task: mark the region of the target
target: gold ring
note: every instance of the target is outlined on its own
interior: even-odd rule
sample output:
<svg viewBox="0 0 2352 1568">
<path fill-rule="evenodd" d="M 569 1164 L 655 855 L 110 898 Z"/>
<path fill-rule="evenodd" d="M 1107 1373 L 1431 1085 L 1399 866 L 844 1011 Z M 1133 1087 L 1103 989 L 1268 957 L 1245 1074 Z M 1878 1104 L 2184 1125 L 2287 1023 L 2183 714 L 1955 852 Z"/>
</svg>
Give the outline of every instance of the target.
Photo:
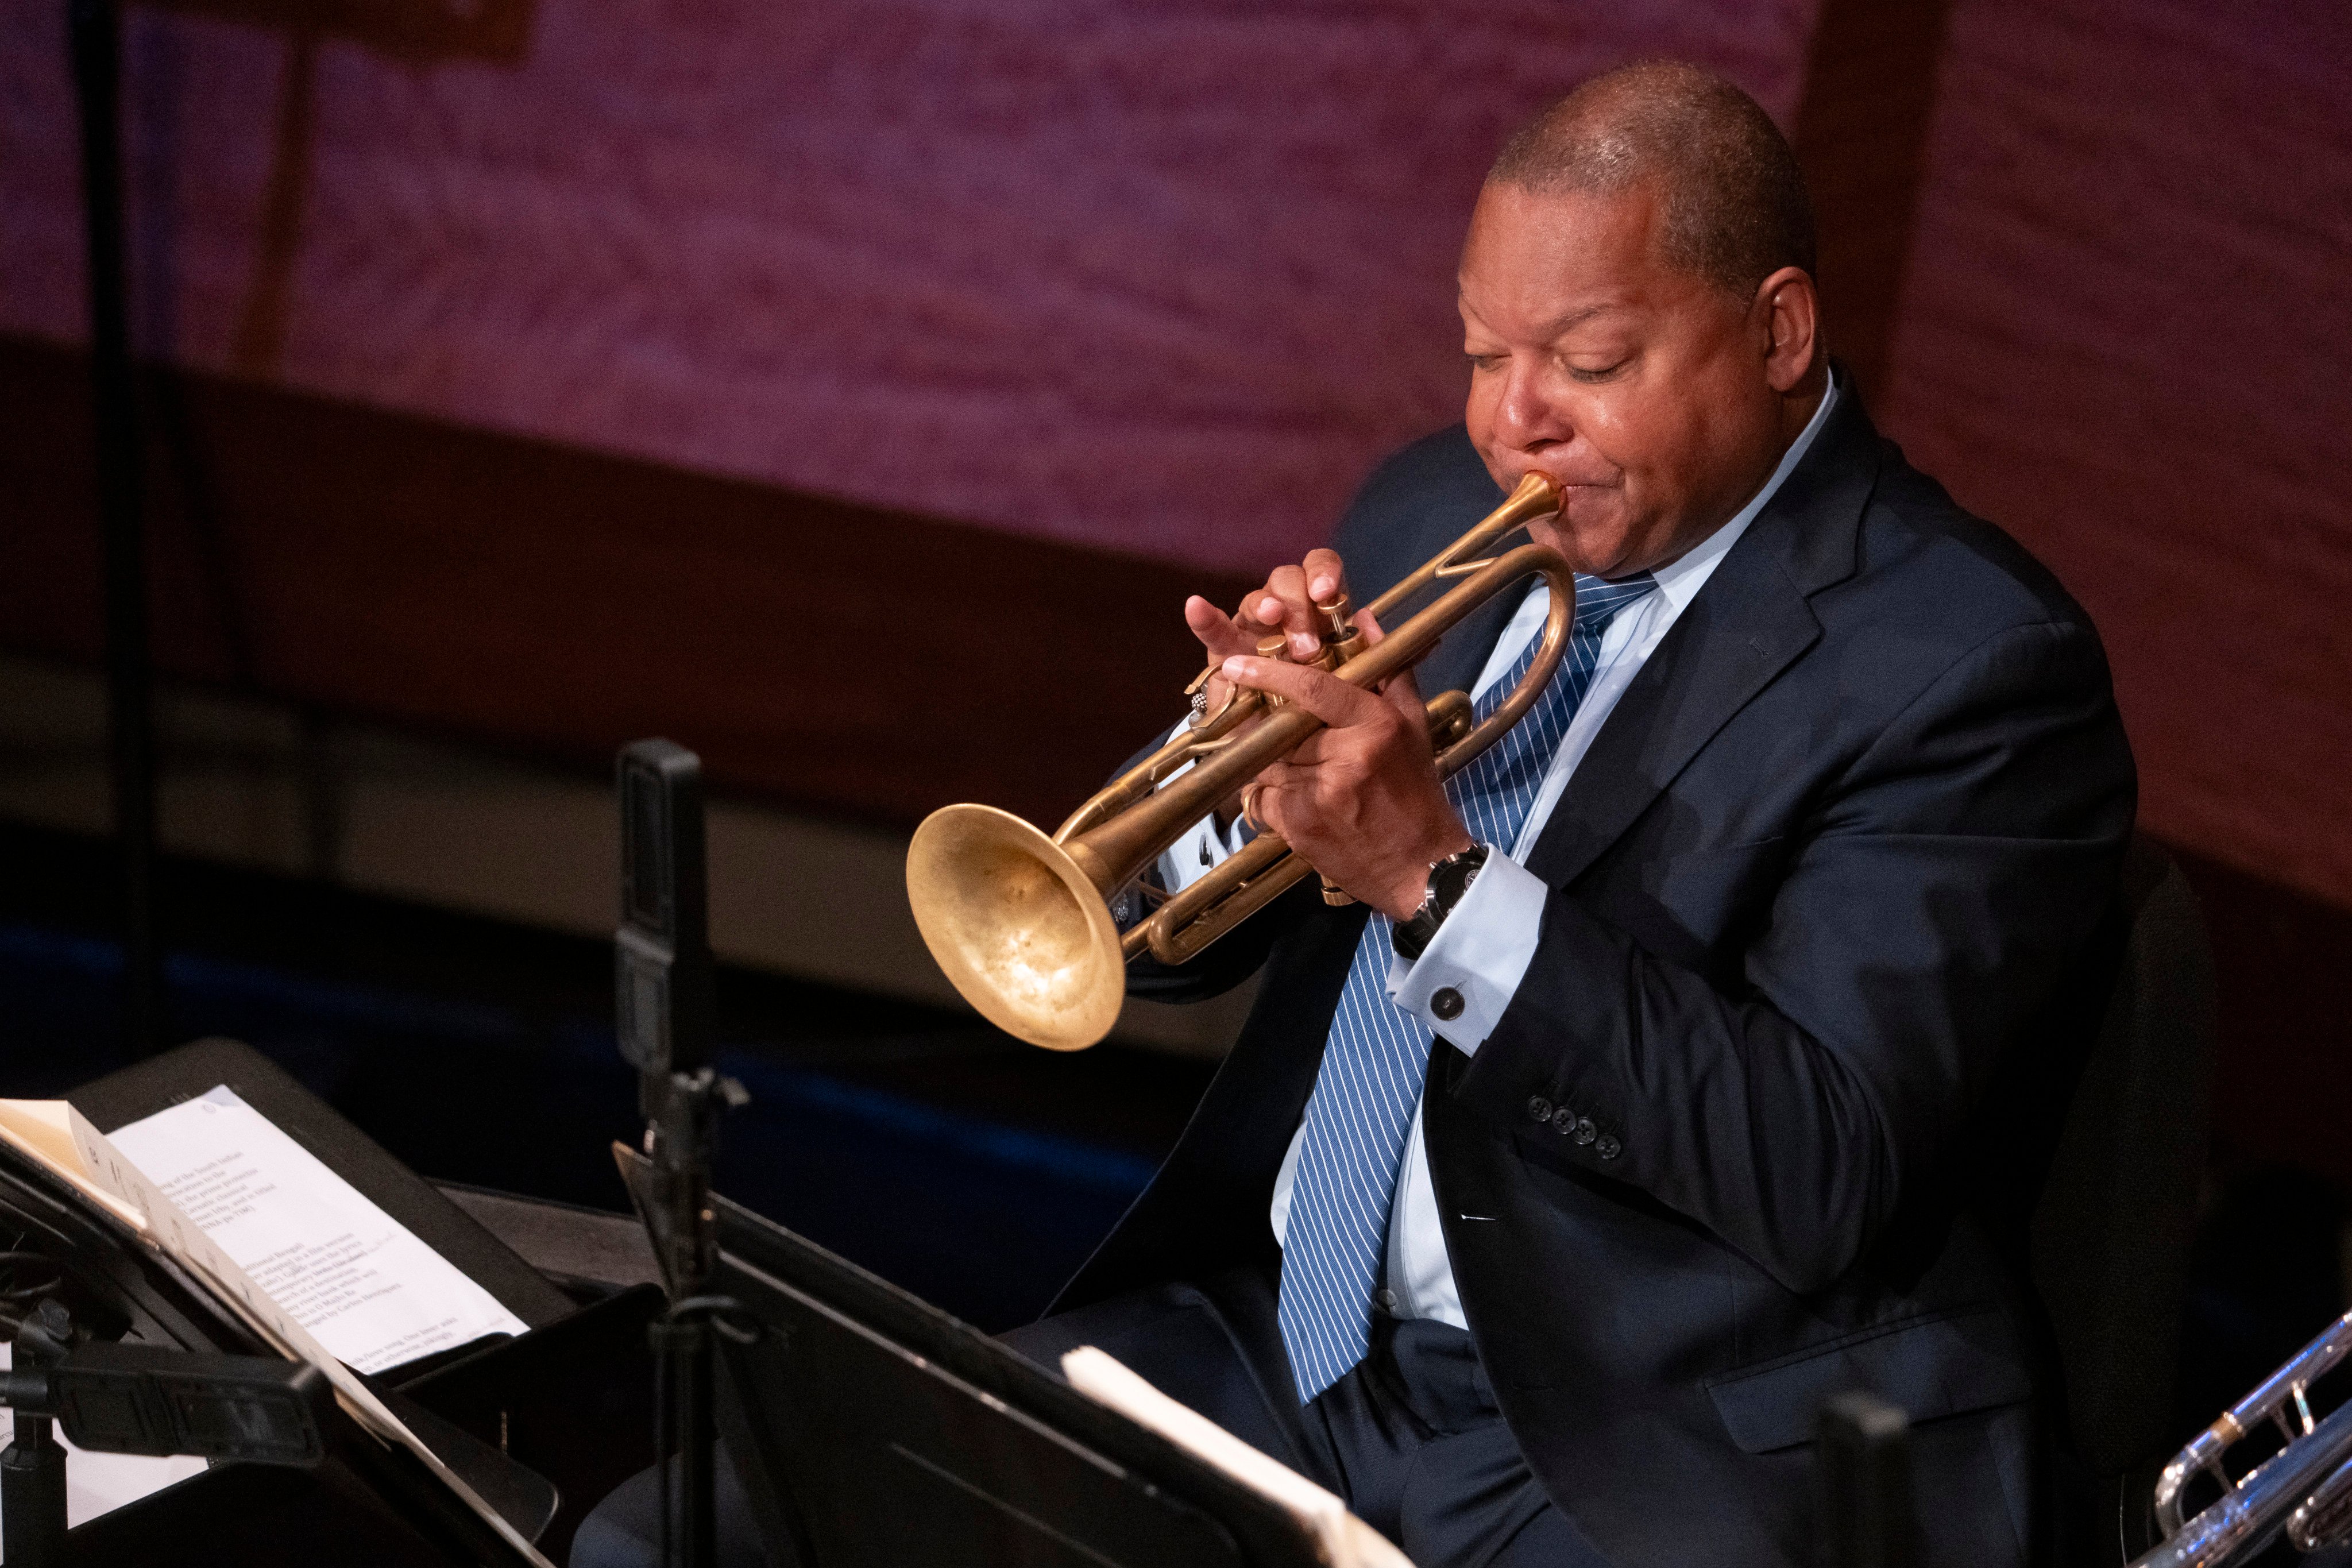
<svg viewBox="0 0 2352 1568">
<path fill-rule="evenodd" d="M 1255 810 L 1255 804 L 1257 793 L 1266 787 L 1262 782 L 1255 782 L 1245 786 L 1242 794 L 1242 810 L 1244 819 L 1254 831 L 1264 832 L 1268 831 L 1268 825 L 1257 816 Z"/>
</svg>

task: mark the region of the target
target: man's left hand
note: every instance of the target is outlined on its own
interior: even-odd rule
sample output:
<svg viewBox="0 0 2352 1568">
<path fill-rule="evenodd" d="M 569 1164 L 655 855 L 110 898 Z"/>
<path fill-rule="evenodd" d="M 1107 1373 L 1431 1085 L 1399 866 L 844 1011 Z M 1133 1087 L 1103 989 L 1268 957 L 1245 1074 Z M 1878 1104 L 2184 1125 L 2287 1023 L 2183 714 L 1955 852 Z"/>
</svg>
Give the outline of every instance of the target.
<svg viewBox="0 0 2352 1568">
<path fill-rule="evenodd" d="M 1423 901 L 1432 864 L 1475 843 L 1443 792 L 1428 741 L 1424 705 L 1409 672 L 1391 679 L 1382 693 L 1365 690 L 1310 667 L 1250 656 L 1228 658 L 1223 670 L 1235 684 L 1281 697 L 1314 714 L 1328 727 L 1309 737 L 1287 759 L 1265 768 L 1246 793 L 1255 821 L 1277 833 L 1323 875 L 1353 897 L 1398 921 L 1409 917 Z M 1360 616 L 1368 641 L 1377 641 L 1380 629 Z"/>
</svg>

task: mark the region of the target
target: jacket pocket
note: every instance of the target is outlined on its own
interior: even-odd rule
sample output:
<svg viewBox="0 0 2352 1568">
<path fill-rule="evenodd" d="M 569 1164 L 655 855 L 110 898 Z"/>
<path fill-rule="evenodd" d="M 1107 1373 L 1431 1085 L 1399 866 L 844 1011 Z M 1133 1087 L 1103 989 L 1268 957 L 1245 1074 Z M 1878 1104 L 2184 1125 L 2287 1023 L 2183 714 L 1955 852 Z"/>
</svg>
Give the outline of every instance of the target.
<svg viewBox="0 0 2352 1568">
<path fill-rule="evenodd" d="M 2004 1314 L 1996 1307 L 1982 1307 L 1880 1325 L 1752 1367 L 1706 1380 L 1706 1386 L 1732 1439 L 1744 1452 L 1762 1453 L 1813 1441 L 1820 1405 L 1832 1394 L 1860 1388 L 1898 1405 L 1916 1422 L 2026 1400 L 2032 1394 L 2032 1382 Z"/>
</svg>

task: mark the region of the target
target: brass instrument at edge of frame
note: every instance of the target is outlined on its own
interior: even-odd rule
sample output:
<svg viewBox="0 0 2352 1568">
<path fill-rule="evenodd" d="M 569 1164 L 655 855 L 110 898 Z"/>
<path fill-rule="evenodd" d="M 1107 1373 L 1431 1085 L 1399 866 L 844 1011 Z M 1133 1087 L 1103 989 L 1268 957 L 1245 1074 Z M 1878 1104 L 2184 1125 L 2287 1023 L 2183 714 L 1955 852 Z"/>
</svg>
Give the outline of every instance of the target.
<svg viewBox="0 0 2352 1568">
<path fill-rule="evenodd" d="M 2315 1421 L 2307 1395 L 2312 1385 L 2352 1353 L 2352 1313 L 2331 1325 L 2190 1442 L 2161 1470 L 2152 1499 L 2163 1542 L 2133 1563 L 2129 1568 L 2216 1568 L 2253 1556 L 2284 1532 L 2300 1554 L 2352 1541 L 2352 1402 Z M 2266 1426 L 2275 1426 L 2284 1446 L 2233 1480 L 2224 1463 L 2231 1449 Z M 2220 1488 L 2215 1500 L 2184 1520 L 2188 1487 L 2202 1474 Z"/>
<path fill-rule="evenodd" d="M 1173 842 L 1268 764 L 1290 753 L 1322 725 L 1311 713 L 1254 691 L 1235 690 L 1219 711 L 1204 714 L 1083 805 L 1051 836 L 1010 813 L 974 803 L 943 807 L 923 821 L 911 842 L 906 873 L 914 918 L 931 953 L 960 993 L 992 1023 L 1031 1044 L 1055 1050 L 1080 1050 L 1100 1041 L 1115 1024 L 1126 995 L 1126 963 L 1145 952 L 1167 965 L 1186 963 L 1313 871 L 1278 836 L 1266 832 L 1174 896 L 1143 885 L 1158 907 L 1121 934 L 1109 908 Z M 1574 606 L 1574 573 L 1558 551 L 1531 542 L 1488 559 L 1481 553 L 1559 506 L 1559 488 L 1546 476 L 1530 472 L 1501 506 L 1367 607 L 1387 634 L 1368 647 L 1345 597 L 1317 606 L 1326 624 L 1314 664 L 1359 687 L 1375 688 L 1421 661 L 1452 626 L 1527 576 L 1543 575 L 1552 592 L 1538 658 L 1506 701 L 1475 726 L 1468 696 L 1448 690 L 1427 703 L 1432 743 L 1441 777 L 1452 775 L 1500 738 L 1534 706 L 1567 649 Z M 1419 614 L 1386 629 L 1387 614 L 1435 582 L 1459 579 Z M 1211 665 L 1185 690 L 1197 700 L 1217 667 Z M 1278 636 L 1260 644 L 1265 656 L 1288 658 Z"/>
</svg>

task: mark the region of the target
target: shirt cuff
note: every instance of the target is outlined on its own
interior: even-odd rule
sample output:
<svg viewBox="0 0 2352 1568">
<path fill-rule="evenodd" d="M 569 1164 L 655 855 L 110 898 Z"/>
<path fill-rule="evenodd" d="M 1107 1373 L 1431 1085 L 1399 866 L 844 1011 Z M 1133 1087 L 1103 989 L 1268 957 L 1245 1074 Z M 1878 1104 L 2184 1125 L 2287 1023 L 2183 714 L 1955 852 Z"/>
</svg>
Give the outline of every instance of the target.
<svg viewBox="0 0 2352 1568">
<path fill-rule="evenodd" d="M 1538 945 L 1549 889 L 1544 880 L 1496 849 L 1417 961 L 1393 957 L 1387 980 L 1391 999 L 1465 1055 L 1473 1054 L 1497 1025 L 1510 1003 Z M 1461 1004 L 1457 1011 L 1449 1000 L 1446 1017 L 1433 1009 L 1430 1000 L 1441 991 L 1451 991 Z"/>
</svg>

